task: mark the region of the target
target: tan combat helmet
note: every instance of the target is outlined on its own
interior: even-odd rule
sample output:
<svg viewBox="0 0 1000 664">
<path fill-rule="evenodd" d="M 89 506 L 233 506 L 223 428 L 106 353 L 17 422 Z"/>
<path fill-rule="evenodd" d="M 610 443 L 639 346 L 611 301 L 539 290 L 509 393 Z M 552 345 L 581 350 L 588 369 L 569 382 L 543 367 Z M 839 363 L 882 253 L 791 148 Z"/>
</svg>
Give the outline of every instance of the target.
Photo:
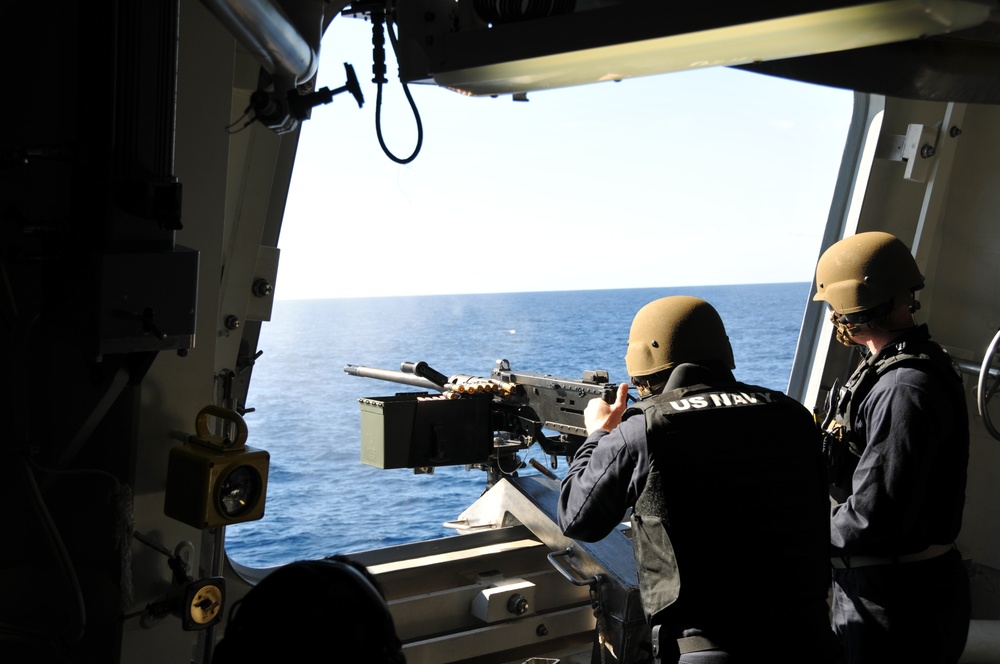
<svg viewBox="0 0 1000 664">
<path fill-rule="evenodd" d="M 913 292 L 924 287 L 924 280 L 911 253 L 904 243 L 891 234 L 883 232 L 864 232 L 843 239 L 828 248 L 820 258 L 816 271 L 817 292 L 812 300 L 825 302 L 839 315 L 874 312 L 891 302 L 913 301 Z"/>
<path fill-rule="evenodd" d="M 630 378 L 650 376 L 684 363 L 718 362 L 730 369 L 735 368 L 733 353 L 722 319 L 711 304 L 693 296 L 672 296 L 656 300 L 646 305 L 637 313 L 632 322 L 625 361 Z"/>
</svg>

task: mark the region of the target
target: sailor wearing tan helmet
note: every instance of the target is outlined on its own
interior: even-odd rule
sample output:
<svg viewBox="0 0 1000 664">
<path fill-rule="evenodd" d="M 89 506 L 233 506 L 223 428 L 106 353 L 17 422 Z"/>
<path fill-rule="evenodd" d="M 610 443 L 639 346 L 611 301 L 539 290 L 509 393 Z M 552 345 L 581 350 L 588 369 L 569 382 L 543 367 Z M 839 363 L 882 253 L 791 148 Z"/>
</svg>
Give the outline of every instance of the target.
<svg viewBox="0 0 1000 664">
<path fill-rule="evenodd" d="M 831 527 L 833 563 L 833 623 L 851 664 L 896 662 L 917 663 L 957 663 L 966 642 L 970 615 L 969 580 L 954 542 L 961 526 L 969 450 L 968 418 L 960 373 L 946 353 L 930 336 L 927 325 L 917 325 L 912 314 L 919 308 L 914 295 L 925 283 L 912 254 L 901 240 L 885 232 L 865 232 L 840 240 L 823 254 L 816 268 L 816 300 L 828 303 L 838 340 L 863 352 L 858 368 L 832 401 L 824 426 L 833 500 Z"/>
<path fill-rule="evenodd" d="M 731 371 L 736 365 L 722 318 L 708 302 L 691 296 L 661 298 L 641 308 L 632 322 L 625 361 L 641 400 L 626 409 L 627 382 L 620 387 L 615 405 L 593 399 L 584 413 L 589 436 L 574 457 L 561 485 L 557 520 L 567 536 L 585 541 L 599 541 L 617 527 L 631 508 L 632 536 L 642 601 L 658 662 L 701 664 L 766 661 L 771 663 L 822 664 L 839 660 L 840 650 L 828 620 L 829 561 L 828 546 L 829 505 L 818 430 L 809 411 L 778 391 L 738 382 Z M 616 653 L 623 661 L 648 661 L 627 653 Z"/>
</svg>

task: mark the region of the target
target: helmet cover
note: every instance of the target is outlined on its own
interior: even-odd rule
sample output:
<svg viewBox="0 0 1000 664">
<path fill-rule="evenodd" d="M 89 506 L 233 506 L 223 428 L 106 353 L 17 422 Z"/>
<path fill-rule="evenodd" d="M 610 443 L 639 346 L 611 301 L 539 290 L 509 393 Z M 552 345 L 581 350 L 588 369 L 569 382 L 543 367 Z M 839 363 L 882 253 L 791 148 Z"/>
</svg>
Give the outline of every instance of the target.
<svg viewBox="0 0 1000 664">
<path fill-rule="evenodd" d="M 631 325 L 627 351 L 625 359 L 628 372 L 631 377 L 649 376 L 684 363 L 718 362 L 732 370 L 735 366 L 732 349 L 722 320 L 715 308 L 706 301 L 690 296 L 672 296 L 656 300 L 644 306 L 635 316 Z"/>
<path fill-rule="evenodd" d="M 816 270 L 817 291 L 812 300 L 826 302 L 838 314 L 849 314 L 871 310 L 900 296 L 912 297 L 912 292 L 923 288 L 924 280 L 912 255 L 904 243 L 891 234 L 883 232 L 864 232 L 843 239 L 829 247 L 820 258 Z"/>
</svg>

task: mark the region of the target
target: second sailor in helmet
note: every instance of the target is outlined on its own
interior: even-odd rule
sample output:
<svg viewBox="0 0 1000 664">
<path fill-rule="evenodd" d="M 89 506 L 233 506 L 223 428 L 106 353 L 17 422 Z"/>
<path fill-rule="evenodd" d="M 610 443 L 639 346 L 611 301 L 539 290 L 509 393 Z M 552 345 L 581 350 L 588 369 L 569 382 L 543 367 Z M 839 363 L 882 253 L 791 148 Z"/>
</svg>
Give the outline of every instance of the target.
<svg viewBox="0 0 1000 664">
<path fill-rule="evenodd" d="M 743 661 L 831 663 L 838 660 L 839 648 L 828 621 L 829 557 L 828 550 L 829 506 L 817 431 L 810 413 L 797 402 L 774 390 L 738 382 L 732 372 L 736 365 L 723 321 L 713 306 L 697 297 L 675 296 L 655 300 L 639 310 L 632 323 L 626 353 L 626 366 L 642 397 L 634 407 L 626 408 L 627 383 L 620 386 L 616 404 L 593 400 L 584 412 L 589 437 L 577 452 L 561 484 L 557 519 L 566 536 L 585 541 L 598 541 L 611 533 L 630 514 L 641 600 L 661 662 L 712 663 Z M 615 653 L 626 661 L 648 661 L 648 653 Z"/>
<path fill-rule="evenodd" d="M 885 232 L 865 232 L 842 239 L 826 250 L 817 264 L 815 300 L 827 303 L 839 342 L 859 348 L 863 357 L 850 379 L 831 402 L 825 446 L 829 454 L 834 503 L 831 515 L 833 579 L 833 622 L 851 664 L 874 662 L 922 662 L 944 664 L 957 662 L 963 651 L 969 626 L 970 602 L 968 578 L 954 542 L 960 530 L 964 505 L 969 446 L 968 418 L 961 375 L 943 348 L 931 339 L 927 325 L 915 323 L 916 293 L 924 287 L 924 278 L 905 243 Z"/>
</svg>

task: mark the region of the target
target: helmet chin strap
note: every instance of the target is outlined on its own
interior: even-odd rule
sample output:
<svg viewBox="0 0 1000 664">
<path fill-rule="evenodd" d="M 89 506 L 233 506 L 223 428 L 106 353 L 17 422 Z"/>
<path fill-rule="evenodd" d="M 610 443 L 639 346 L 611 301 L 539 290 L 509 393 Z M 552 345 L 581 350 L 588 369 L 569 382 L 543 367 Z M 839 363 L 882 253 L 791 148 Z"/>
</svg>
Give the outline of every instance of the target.
<svg viewBox="0 0 1000 664">
<path fill-rule="evenodd" d="M 666 384 L 666 381 L 654 385 L 646 384 L 636 384 L 637 391 L 640 399 L 641 400 L 660 393 Z"/>
<path fill-rule="evenodd" d="M 646 376 L 638 377 L 630 377 L 631 382 L 636 387 L 640 400 L 656 395 L 663 391 L 669 379 L 672 369 Z"/>
<path fill-rule="evenodd" d="M 868 329 L 878 329 L 890 333 L 900 332 L 912 327 L 916 324 L 911 317 L 910 324 L 899 327 L 885 328 L 878 325 L 885 319 L 875 319 L 871 321 L 853 324 L 844 322 L 834 311 L 830 316 L 830 320 L 835 328 L 837 341 L 844 345 L 849 347 L 859 345 L 863 345 L 852 338 L 856 335 Z M 914 308 L 911 305 L 911 316 Z"/>
<path fill-rule="evenodd" d="M 830 320 L 834 327 L 837 341 L 842 344 L 849 347 L 858 345 L 858 342 L 854 341 L 852 337 L 856 334 L 872 327 L 874 323 L 870 322 L 856 324 L 844 323 L 835 311 L 830 313 Z"/>
<path fill-rule="evenodd" d="M 911 317 L 920 307 L 920 303 L 916 299 L 912 291 L 907 295 L 909 312 L 911 316 L 908 325 L 892 328 L 882 327 L 894 314 L 897 298 L 893 298 L 883 305 L 858 314 L 844 315 L 831 311 L 830 320 L 835 327 L 837 340 L 842 344 L 850 347 L 858 344 L 852 337 L 868 329 L 877 329 L 891 333 L 904 330 L 916 324 Z M 851 317 L 862 319 L 850 322 Z M 878 310 L 885 308 L 884 312 Z"/>
</svg>

